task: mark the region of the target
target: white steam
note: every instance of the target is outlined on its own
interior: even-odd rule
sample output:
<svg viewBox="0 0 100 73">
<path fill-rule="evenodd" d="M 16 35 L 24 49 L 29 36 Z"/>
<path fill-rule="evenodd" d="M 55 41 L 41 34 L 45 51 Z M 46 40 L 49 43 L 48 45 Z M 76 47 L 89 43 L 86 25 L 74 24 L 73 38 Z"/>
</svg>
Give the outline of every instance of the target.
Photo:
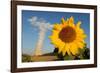
<svg viewBox="0 0 100 73">
<path fill-rule="evenodd" d="M 48 22 L 46 22 L 43 18 L 39 18 L 35 16 L 34 16 L 28 20 L 31 22 L 31 23 L 33 27 L 37 27 L 39 30 L 39 34 L 37 42 L 35 49 L 34 55 L 39 56 L 37 55 L 42 55 L 42 52 L 43 42 L 45 38 L 45 34 L 47 30 L 51 30 L 53 26 L 54 25 L 52 25 Z"/>
</svg>

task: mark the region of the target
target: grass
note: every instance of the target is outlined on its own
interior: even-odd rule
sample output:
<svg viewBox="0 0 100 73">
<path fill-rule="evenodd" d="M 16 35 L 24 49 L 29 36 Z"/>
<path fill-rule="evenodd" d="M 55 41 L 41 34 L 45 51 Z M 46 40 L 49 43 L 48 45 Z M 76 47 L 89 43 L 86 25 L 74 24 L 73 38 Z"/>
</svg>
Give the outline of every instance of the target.
<svg viewBox="0 0 100 73">
<path fill-rule="evenodd" d="M 57 48 L 56 47 L 53 53 L 42 54 L 44 55 L 38 56 L 32 56 L 25 54 L 22 55 L 22 62 L 33 62 L 46 61 L 55 61 L 68 60 L 81 60 L 90 59 L 90 52 L 89 48 L 87 48 L 83 51 L 82 52 L 79 56 L 76 56 L 72 57 L 74 56 L 69 56 L 67 55 L 63 56 L 61 52 L 59 55 Z"/>
<path fill-rule="evenodd" d="M 32 62 L 31 57 L 30 55 L 24 54 L 22 56 L 22 62 Z"/>
<path fill-rule="evenodd" d="M 40 56 L 32 56 L 25 54 L 22 55 L 22 62 L 32 62 L 45 61 L 53 61 L 58 60 L 58 57 L 56 56 L 52 53 L 46 53 L 48 54 L 44 54 Z"/>
</svg>

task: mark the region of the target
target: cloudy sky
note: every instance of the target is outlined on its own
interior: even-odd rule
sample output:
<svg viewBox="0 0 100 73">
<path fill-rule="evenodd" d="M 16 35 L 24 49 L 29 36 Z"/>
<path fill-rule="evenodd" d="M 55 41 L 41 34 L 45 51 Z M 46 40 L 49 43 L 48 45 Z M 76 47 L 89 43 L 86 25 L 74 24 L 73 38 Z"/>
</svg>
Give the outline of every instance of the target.
<svg viewBox="0 0 100 73">
<path fill-rule="evenodd" d="M 90 15 L 87 13 L 73 13 L 69 12 L 71 13 L 67 12 L 55 12 L 41 11 L 37 11 L 23 10 L 22 13 L 22 27 L 23 25 L 22 30 L 22 49 L 23 53 L 30 54 L 31 56 L 34 52 L 34 48 L 35 49 L 39 34 L 39 30 L 40 31 L 37 25 L 38 25 L 40 24 L 38 23 L 45 23 L 46 27 L 49 27 L 46 25 L 50 24 L 53 25 L 55 23 L 60 23 L 62 17 L 66 19 L 72 16 L 74 17 L 74 21 L 76 24 L 79 20 L 80 21 L 82 22 L 81 26 L 85 31 L 85 32 L 87 35 L 87 39 L 85 40 L 87 43 L 88 48 L 90 44 L 89 40 L 90 42 L 90 33 L 89 31 L 90 27 L 89 23 L 90 25 Z M 50 43 L 50 39 L 49 41 L 48 36 L 50 36 L 51 32 L 51 28 L 48 30 L 46 30 L 45 38 L 44 40 L 42 49 L 43 53 L 48 53 L 53 51 L 54 50 L 54 46 L 51 44 Z M 30 23 L 30 19 L 33 17 L 35 23 L 32 23 L 35 24 L 36 24 L 34 27 L 31 22 Z"/>
</svg>

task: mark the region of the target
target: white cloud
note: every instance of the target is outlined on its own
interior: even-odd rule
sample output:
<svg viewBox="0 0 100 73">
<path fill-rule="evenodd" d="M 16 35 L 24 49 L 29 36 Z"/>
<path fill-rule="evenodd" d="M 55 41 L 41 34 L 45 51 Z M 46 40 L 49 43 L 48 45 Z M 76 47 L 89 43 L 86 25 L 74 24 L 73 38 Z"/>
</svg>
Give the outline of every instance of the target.
<svg viewBox="0 0 100 73">
<path fill-rule="evenodd" d="M 39 29 L 43 29 L 52 30 L 50 29 L 54 26 L 52 25 L 48 22 L 46 22 L 46 20 L 42 18 L 39 18 L 35 16 L 34 16 L 29 19 L 27 20 L 33 25 L 31 26 L 38 27 Z"/>
</svg>

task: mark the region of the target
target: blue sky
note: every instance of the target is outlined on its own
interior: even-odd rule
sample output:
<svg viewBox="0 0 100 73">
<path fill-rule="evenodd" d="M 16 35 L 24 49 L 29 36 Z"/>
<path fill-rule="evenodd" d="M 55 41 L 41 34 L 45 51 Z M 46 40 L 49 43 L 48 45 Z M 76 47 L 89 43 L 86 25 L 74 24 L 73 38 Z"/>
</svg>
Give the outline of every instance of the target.
<svg viewBox="0 0 100 73">
<path fill-rule="evenodd" d="M 38 37 L 39 29 L 32 26 L 30 22 L 28 21 L 30 18 L 35 16 L 35 17 L 44 19 L 47 23 L 48 22 L 53 25 L 55 23 L 59 23 L 61 22 L 61 18 L 64 17 L 66 19 L 72 16 L 74 17 L 74 21 L 76 24 L 79 20 L 80 21 L 82 22 L 81 27 L 81 29 L 82 27 L 87 35 L 87 37 L 85 41 L 87 42 L 87 45 L 89 48 L 90 44 L 90 37 L 89 39 L 90 35 L 90 14 L 88 13 L 79 13 L 63 12 L 52 12 L 48 11 L 50 12 L 46 11 L 37 11 L 23 10 L 22 13 L 22 49 L 23 53 L 30 54 L 31 56 L 34 52 L 35 47 L 37 42 Z M 50 36 L 51 32 L 49 29 L 46 33 L 44 42 L 43 43 L 43 47 L 42 49 L 43 53 L 48 53 L 53 51 L 54 50 L 54 46 L 51 44 L 50 43 L 50 39 L 49 41 L 48 36 Z"/>
</svg>

